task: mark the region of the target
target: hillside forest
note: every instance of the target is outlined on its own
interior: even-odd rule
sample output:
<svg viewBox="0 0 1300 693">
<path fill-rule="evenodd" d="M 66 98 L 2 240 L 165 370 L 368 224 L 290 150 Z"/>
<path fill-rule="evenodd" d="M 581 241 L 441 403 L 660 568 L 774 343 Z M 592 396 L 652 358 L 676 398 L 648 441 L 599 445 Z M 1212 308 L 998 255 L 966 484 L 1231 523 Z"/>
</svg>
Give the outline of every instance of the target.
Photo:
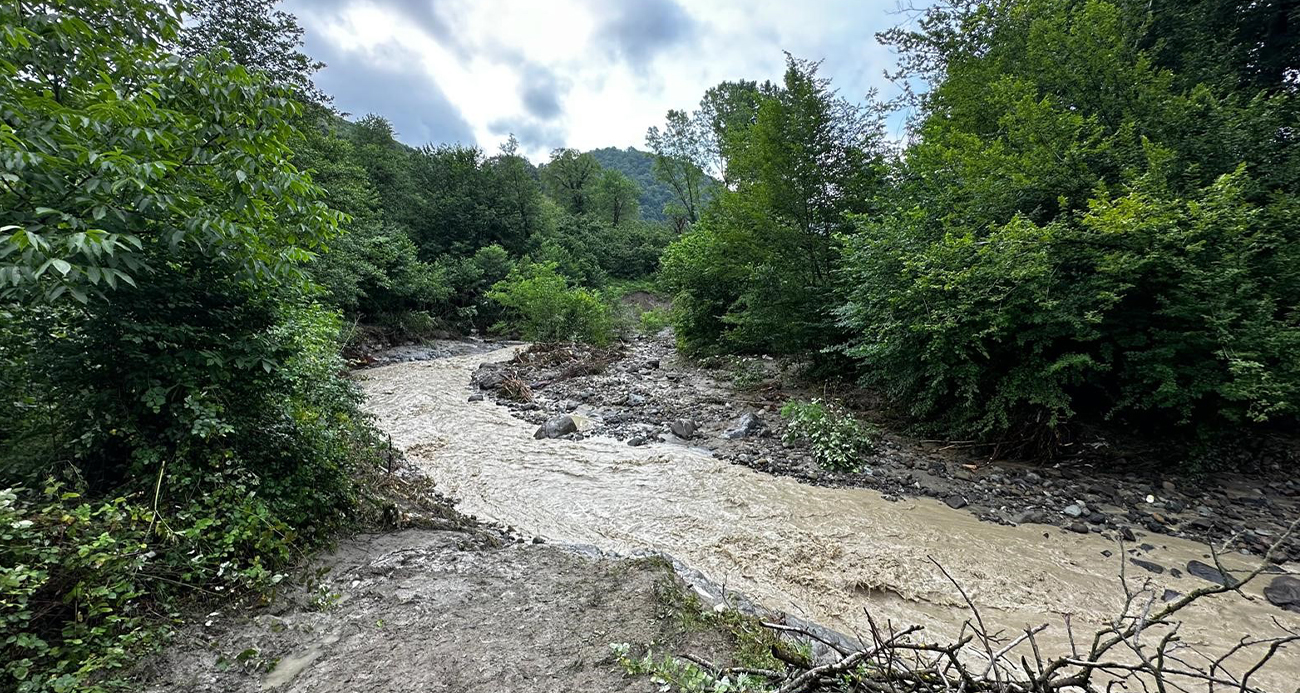
<svg viewBox="0 0 1300 693">
<path fill-rule="evenodd" d="M 670 324 L 685 355 L 764 354 L 807 358 L 813 375 L 875 391 L 909 433 L 942 439 L 1005 442 L 1005 454 L 1049 458 L 1083 426 L 1101 426 L 1171 441 L 1170 464 L 1189 475 L 1237 460 L 1218 451 L 1296 424 L 1300 385 L 1300 12 L 1288 2 L 1212 0 L 955 0 L 916 11 L 913 21 L 875 37 L 896 51 L 899 99 L 840 93 L 817 61 L 789 55 L 780 81 L 723 81 L 649 130 L 644 149 L 554 150 L 546 161 L 530 162 L 513 138 L 495 152 L 466 143 L 408 146 L 383 116 L 339 113 L 311 81 L 320 64 L 301 52 L 302 28 L 270 0 L 38 0 L 0 5 L 0 390 L 0 691 L 110 690 L 144 650 L 157 645 L 186 599 L 275 587 L 288 567 L 341 532 L 382 517 L 375 479 L 393 454 L 363 412 L 344 355 L 369 338 L 395 343 L 451 334 L 610 344 L 638 327 L 620 297 L 633 290 L 659 294 L 673 307 L 643 321 Z M 907 122 L 901 137 L 885 127 L 900 112 Z"/>
</svg>

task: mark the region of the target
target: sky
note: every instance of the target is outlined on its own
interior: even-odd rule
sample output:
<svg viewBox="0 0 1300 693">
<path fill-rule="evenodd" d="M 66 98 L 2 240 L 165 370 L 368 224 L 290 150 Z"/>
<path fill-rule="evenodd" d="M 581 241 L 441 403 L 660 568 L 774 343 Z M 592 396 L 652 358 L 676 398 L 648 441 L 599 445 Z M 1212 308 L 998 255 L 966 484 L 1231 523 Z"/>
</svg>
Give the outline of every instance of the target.
<svg viewBox="0 0 1300 693">
<path fill-rule="evenodd" d="M 668 108 L 694 110 L 706 89 L 726 79 L 780 80 L 787 51 L 801 58 L 824 61 L 821 71 L 845 97 L 858 101 L 874 86 L 886 98 L 899 92 L 882 74 L 895 63 L 892 51 L 876 42 L 875 32 L 906 22 L 894 0 L 283 0 L 281 8 L 296 15 L 306 31 L 305 52 L 328 66 L 315 76 L 317 85 L 335 98 L 335 107 L 356 117 L 375 112 L 391 120 L 401 140 L 412 145 L 451 143 L 475 144 L 492 153 L 513 132 L 532 161 L 545 161 L 553 147 L 573 147 L 584 150 L 608 146 L 644 148 L 646 128 L 661 124 Z"/>
</svg>

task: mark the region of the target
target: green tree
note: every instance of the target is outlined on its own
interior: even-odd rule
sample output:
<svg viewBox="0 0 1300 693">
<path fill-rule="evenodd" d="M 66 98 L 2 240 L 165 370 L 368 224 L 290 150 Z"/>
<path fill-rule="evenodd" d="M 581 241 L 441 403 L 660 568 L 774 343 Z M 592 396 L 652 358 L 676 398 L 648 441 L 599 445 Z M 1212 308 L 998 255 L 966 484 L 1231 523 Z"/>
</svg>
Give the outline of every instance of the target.
<svg viewBox="0 0 1300 693">
<path fill-rule="evenodd" d="M 880 114 L 837 96 L 826 80 L 817 76 L 817 64 L 788 57 L 784 84 L 758 92 L 725 84 L 713 92 L 715 101 L 735 96 L 736 111 L 714 111 L 725 137 L 727 189 L 721 191 L 695 229 L 669 248 L 663 263 L 663 283 L 677 294 L 679 338 L 689 350 L 720 348 L 745 351 L 788 352 L 820 347 L 832 339 L 837 234 L 852 230 L 846 214 L 868 212 L 884 182 Z M 744 125 L 744 98 L 756 98 L 751 124 Z"/>
<path fill-rule="evenodd" d="M 219 52 L 180 59 L 170 53 L 181 23 L 174 5 L 146 0 L 62 0 L 0 5 L 0 321 L 0 486 L 0 522 L 22 531 L 0 545 L 0 689 L 25 691 L 102 690 L 155 639 L 150 614 L 171 612 L 178 594 L 203 589 L 268 586 L 274 571 L 339 528 L 358 510 L 357 474 L 371 463 L 372 431 L 361 422 L 355 388 L 339 375 L 338 318 L 314 303 L 303 280 L 303 266 L 337 231 L 339 215 L 322 203 L 322 191 L 291 162 L 301 120 L 292 94 Z"/>
<path fill-rule="evenodd" d="M 693 223 L 699 219 L 708 178 L 705 172 L 710 163 L 709 132 L 699 120 L 680 110 L 670 110 L 667 114 L 664 128 L 651 127 L 646 134 L 647 145 L 655 156 L 654 170 L 657 177 L 671 187 L 676 197 L 676 202 L 685 213 L 687 223 Z"/>
<path fill-rule="evenodd" d="M 1300 144 L 1285 123 L 1296 119 L 1297 92 L 1279 87 L 1273 67 L 1257 73 L 1247 57 L 1278 36 L 1254 23 L 1259 16 L 1278 18 L 1275 5 L 1262 3 L 1233 16 L 1240 33 L 1193 26 L 1198 19 L 1221 15 L 1224 4 L 1010 0 L 934 7 L 911 29 L 886 35 L 902 49 L 904 75 L 930 78 L 936 86 L 920 98 L 914 139 L 895 175 L 899 185 L 882 216 L 861 218 L 843 263 L 849 299 L 840 313 L 868 381 L 882 388 L 921 422 L 948 435 L 1018 440 L 1026 450 L 1051 449 L 1077 416 L 1201 433 L 1295 416 L 1299 370 L 1293 347 L 1300 335 L 1300 277 L 1294 269 L 1300 229 L 1296 221 Z"/>
<path fill-rule="evenodd" d="M 277 0 L 187 0 L 184 8 L 190 19 L 179 34 L 180 54 L 186 57 L 211 54 L 220 49 L 227 50 L 231 60 L 248 69 L 264 72 L 272 83 L 289 88 L 299 100 L 310 104 L 327 105 L 331 99 L 314 85 L 311 77 L 326 65 L 302 53 L 303 30 L 293 15 L 276 8 Z"/>
<path fill-rule="evenodd" d="M 632 180 L 618 171 L 605 170 L 600 173 L 592 187 L 592 206 L 603 222 L 616 226 L 631 221 L 637 221 L 640 217 L 638 203 L 640 191 Z"/>
<path fill-rule="evenodd" d="M 542 179 L 550 195 L 572 214 L 582 215 L 591 211 L 592 188 L 600 174 L 600 166 L 590 153 L 581 153 L 574 149 L 557 149 L 552 152 L 550 161 L 542 170 Z"/>
</svg>

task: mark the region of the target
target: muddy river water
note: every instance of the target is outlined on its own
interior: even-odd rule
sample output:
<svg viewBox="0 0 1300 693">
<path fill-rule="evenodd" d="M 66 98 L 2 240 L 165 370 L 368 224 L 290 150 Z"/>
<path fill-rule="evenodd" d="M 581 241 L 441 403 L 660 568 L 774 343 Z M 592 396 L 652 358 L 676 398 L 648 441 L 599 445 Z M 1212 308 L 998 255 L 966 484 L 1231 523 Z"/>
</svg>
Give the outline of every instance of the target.
<svg viewBox="0 0 1300 693">
<path fill-rule="evenodd" d="M 614 440 L 535 440 L 533 427 L 491 402 L 466 403 L 471 375 L 480 362 L 510 358 L 511 348 L 489 353 L 384 366 L 358 373 L 371 410 L 396 444 L 467 512 L 555 542 L 589 544 L 620 553 L 645 548 L 665 551 L 713 580 L 758 602 L 849 633 L 866 630 L 865 608 L 879 621 L 923 625 L 930 640 L 947 640 L 968 616 L 960 595 L 928 557 L 943 565 L 982 609 L 985 622 L 1013 633 L 1031 625 L 1052 624 L 1040 637 L 1046 649 L 1064 653 L 1069 647 L 1062 616 L 1069 614 L 1076 633 L 1089 633 L 1117 613 L 1124 597 L 1118 578 L 1119 547 L 1097 535 L 1080 535 L 1041 525 L 1002 526 L 978 521 L 974 516 L 929 499 L 888 502 L 873 490 L 820 488 L 716 460 L 703 452 L 663 443 L 635 448 Z M 1258 580 L 1246 588 L 1251 601 L 1229 593 L 1202 600 L 1180 613 L 1182 640 L 1208 652 L 1223 651 L 1248 633 L 1256 637 L 1280 633 L 1278 624 L 1300 629 L 1300 615 L 1274 608 L 1260 596 L 1265 580 Z M 1190 559 L 1208 560 L 1205 546 L 1174 538 L 1154 537 L 1145 558 L 1167 567 L 1184 567 Z M 1254 680 L 1283 693 L 1300 686 L 1300 648 L 1291 647 Z M 1184 593 L 1208 584 L 1192 576 L 1155 575 L 1131 565 L 1126 569 L 1134 585 L 1150 578 L 1157 595 L 1168 589 Z"/>
</svg>

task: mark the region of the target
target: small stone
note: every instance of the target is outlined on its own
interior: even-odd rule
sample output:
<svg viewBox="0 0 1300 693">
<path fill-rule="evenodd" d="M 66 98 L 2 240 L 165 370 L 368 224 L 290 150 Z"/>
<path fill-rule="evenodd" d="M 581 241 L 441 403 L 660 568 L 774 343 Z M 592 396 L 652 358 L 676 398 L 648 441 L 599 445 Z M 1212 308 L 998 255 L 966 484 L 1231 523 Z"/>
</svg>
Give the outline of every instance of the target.
<svg viewBox="0 0 1300 693">
<path fill-rule="evenodd" d="M 1168 492 L 1172 492 L 1176 491 L 1176 485 L 1171 481 L 1167 481 L 1162 482 L 1162 487 L 1164 491 Z"/>
<path fill-rule="evenodd" d="M 1130 542 L 1136 541 L 1136 537 L 1132 531 L 1129 527 L 1120 527 L 1120 534 L 1123 540 Z"/>
<path fill-rule="evenodd" d="M 634 437 L 628 440 L 628 445 L 633 447 L 637 447 L 646 445 L 648 441 L 644 438 L 640 437 Z"/>
<path fill-rule="evenodd" d="M 484 395 L 480 393 L 476 393 L 469 396 L 467 402 L 479 402 L 484 400 Z"/>
<path fill-rule="evenodd" d="M 1070 524 L 1066 527 L 1069 531 L 1082 534 L 1086 534 L 1090 532 L 1088 525 L 1082 522 L 1075 522 Z"/>
<path fill-rule="evenodd" d="M 561 402 L 561 408 L 566 411 L 571 412 L 577 409 L 581 406 L 580 402 L 574 399 L 567 399 Z"/>
<path fill-rule="evenodd" d="M 960 509 L 966 507 L 968 503 L 965 498 L 955 494 L 950 496 L 945 499 L 945 503 L 951 508 L 956 509 Z"/>
<path fill-rule="evenodd" d="M 728 430 L 723 434 L 723 438 L 732 440 L 750 437 L 758 434 L 765 428 L 765 424 L 761 418 L 755 414 L 751 413 L 746 413 L 736 419 L 732 428 Z"/>
<path fill-rule="evenodd" d="M 1182 596 L 1182 594 L 1176 591 L 1169 589 L 1165 589 L 1162 596 L 1162 602 L 1169 602 L 1174 600 Z"/>
<path fill-rule="evenodd" d="M 1080 518 L 1084 513 L 1084 507 L 1080 504 L 1070 504 L 1063 509 L 1064 514 L 1072 518 Z"/>
</svg>

